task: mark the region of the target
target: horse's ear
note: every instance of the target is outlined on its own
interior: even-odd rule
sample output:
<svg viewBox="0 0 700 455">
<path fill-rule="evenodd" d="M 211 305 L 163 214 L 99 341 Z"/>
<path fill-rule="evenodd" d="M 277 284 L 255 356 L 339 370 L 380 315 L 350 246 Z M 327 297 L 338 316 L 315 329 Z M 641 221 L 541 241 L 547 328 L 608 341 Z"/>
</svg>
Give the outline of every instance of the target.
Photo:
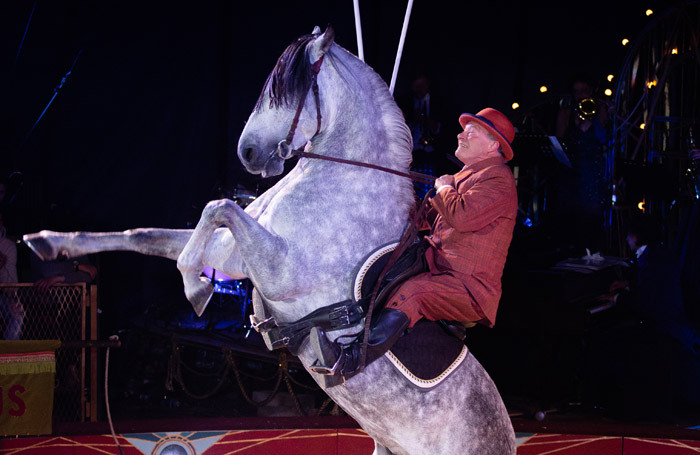
<svg viewBox="0 0 700 455">
<path fill-rule="evenodd" d="M 329 25 L 324 33 L 320 34 L 310 45 L 309 50 L 310 61 L 313 63 L 319 59 L 327 53 L 334 41 L 334 32 L 333 28 Z M 316 31 L 317 26 L 314 30 L 314 35 Z"/>
</svg>

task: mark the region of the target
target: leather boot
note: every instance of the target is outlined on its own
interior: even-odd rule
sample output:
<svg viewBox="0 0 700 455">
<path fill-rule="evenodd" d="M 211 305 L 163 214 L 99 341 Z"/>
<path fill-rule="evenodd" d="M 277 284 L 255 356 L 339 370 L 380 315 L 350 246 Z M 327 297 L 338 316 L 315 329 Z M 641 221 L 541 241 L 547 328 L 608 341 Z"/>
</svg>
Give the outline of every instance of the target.
<svg viewBox="0 0 700 455">
<path fill-rule="evenodd" d="M 347 345 L 342 346 L 335 342 L 331 342 L 321 328 L 315 326 L 310 333 L 310 342 L 318 360 L 309 368 L 314 372 L 324 375 L 341 375 L 348 378 L 359 371 L 361 357 L 362 341 L 358 339 Z M 400 310 L 392 309 L 384 309 L 370 332 L 366 355 L 365 365 L 369 364 L 387 352 L 408 326 L 410 321 L 407 315 Z"/>
</svg>

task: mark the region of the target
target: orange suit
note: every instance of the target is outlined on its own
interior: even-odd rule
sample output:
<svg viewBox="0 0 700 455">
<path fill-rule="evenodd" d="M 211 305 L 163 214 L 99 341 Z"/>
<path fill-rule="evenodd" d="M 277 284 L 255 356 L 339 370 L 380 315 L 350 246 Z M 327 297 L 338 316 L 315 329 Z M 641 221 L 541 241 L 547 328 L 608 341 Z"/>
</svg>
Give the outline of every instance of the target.
<svg viewBox="0 0 700 455">
<path fill-rule="evenodd" d="M 389 300 L 387 307 L 401 310 L 408 315 L 411 327 L 422 318 L 433 320 L 445 319 L 466 322 L 477 322 L 491 327 L 494 323 L 501 294 L 501 278 L 516 219 L 517 207 L 517 194 L 513 174 L 502 158 L 489 158 L 464 168 L 455 175 L 455 187 L 443 189 L 431 199 L 432 209 L 437 212 L 428 240 L 431 246 L 426 252 L 429 271 L 413 277 L 398 287 Z"/>
</svg>

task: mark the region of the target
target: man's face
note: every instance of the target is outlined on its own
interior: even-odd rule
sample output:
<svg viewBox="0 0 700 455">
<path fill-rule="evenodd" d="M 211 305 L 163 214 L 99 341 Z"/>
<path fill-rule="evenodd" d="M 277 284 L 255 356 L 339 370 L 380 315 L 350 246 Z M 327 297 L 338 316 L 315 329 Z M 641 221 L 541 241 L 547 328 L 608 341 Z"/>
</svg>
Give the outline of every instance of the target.
<svg viewBox="0 0 700 455">
<path fill-rule="evenodd" d="M 481 127 L 472 123 L 468 123 L 462 132 L 457 136 L 458 140 L 458 146 L 455 155 L 464 165 L 469 165 L 491 156 L 493 152 L 498 150 L 498 142 L 490 138 L 485 130 Z"/>
<path fill-rule="evenodd" d="M 572 87 L 574 97 L 577 102 L 587 98 L 591 98 L 593 94 L 593 90 L 587 83 L 578 81 L 574 83 Z"/>
</svg>

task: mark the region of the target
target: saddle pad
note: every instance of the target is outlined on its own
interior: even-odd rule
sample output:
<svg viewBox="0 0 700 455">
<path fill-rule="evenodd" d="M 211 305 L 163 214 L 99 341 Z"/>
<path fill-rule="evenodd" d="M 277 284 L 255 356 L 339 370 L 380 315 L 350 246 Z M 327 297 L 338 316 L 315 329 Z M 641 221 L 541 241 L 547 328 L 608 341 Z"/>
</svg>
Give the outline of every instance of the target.
<svg viewBox="0 0 700 455">
<path fill-rule="evenodd" d="M 447 333 L 435 322 L 421 320 L 405 335 L 396 342 L 386 356 L 399 371 L 414 385 L 422 389 L 429 389 L 436 386 L 450 375 L 466 358 L 468 354 L 468 350 L 462 341 Z"/>
</svg>

